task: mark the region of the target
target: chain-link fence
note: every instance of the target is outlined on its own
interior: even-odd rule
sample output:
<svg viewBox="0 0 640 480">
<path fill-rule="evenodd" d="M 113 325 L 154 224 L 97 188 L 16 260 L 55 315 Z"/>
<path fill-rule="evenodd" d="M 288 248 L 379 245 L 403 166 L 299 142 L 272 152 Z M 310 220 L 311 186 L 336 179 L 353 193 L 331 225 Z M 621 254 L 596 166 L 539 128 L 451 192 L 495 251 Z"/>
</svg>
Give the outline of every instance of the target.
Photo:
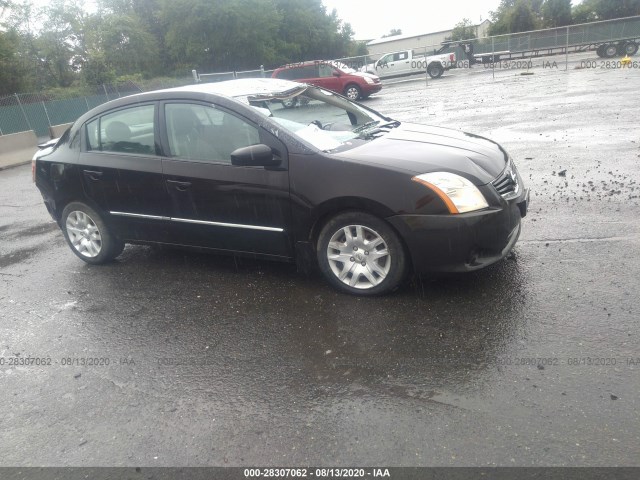
<svg viewBox="0 0 640 480">
<path fill-rule="evenodd" d="M 200 73 L 195 70 L 192 71 L 195 82 L 210 83 L 243 78 L 263 78 L 270 77 L 274 70 L 266 70 L 261 65 L 260 69 L 241 71 L 235 71 L 215 73 Z"/>
<path fill-rule="evenodd" d="M 169 79 L 165 78 L 149 80 L 127 81 L 90 87 L 74 88 L 46 93 L 30 93 L 16 94 L 0 98 L 0 136 L 29 130 L 33 130 L 39 138 L 48 136 L 50 126 L 73 122 L 80 116 L 96 106 L 113 99 L 141 92 L 184 85 L 193 83 L 193 79 L 188 77 L 179 79 Z"/>
</svg>

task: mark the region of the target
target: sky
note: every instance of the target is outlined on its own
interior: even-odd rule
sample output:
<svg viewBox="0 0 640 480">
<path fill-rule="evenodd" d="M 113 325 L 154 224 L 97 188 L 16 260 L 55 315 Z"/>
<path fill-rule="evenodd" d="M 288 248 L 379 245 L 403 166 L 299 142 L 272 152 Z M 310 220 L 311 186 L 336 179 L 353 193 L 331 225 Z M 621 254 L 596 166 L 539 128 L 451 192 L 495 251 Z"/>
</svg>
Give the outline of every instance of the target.
<svg viewBox="0 0 640 480">
<path fill-rule="evenodd" d="M 451 29 L 464 18 L 468 18 L 473 24 L 477 24 L 489 17 L 489 11 L 497 9 L 501 0 L 452 0 L 448 1 L 408 0 L 322 0 L 329 13 L 335 8 L 340 19 L 351 24 L 355 32 L 354 38 L 358 40 L 368 40 L 381 37 L 392 29 L 401 29 L 403 34 L 421 34 Z"/>
</svg>

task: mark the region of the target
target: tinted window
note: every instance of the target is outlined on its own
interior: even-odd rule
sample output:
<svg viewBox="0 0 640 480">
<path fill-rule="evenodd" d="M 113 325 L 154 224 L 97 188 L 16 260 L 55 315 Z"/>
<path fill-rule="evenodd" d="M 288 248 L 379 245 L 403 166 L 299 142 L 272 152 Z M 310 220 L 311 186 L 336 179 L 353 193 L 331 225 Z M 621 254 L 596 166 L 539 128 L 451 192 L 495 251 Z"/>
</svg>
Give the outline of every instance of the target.
<svg viewBox="0 0 640 480">
<path fill-rule="evenodd" d="M 239 148 L 259 143 L 259 134 L 256 127 L 242 119 L 226 112 L 205 105 L 172 103 L 165 105 L 165 115 L 167 127 L 167 133 L 171 156 L 181 159 L 207 161 L 218 163 L 231 163 L 230 153 Z"/>
<path fill-rule="evenodd" d="M 155 154 L 154 129 L 154 105 L 149 105 L 133 107 L 102 116 L 86 125 L 88 150 L 140 154 Z"/>
</svg>

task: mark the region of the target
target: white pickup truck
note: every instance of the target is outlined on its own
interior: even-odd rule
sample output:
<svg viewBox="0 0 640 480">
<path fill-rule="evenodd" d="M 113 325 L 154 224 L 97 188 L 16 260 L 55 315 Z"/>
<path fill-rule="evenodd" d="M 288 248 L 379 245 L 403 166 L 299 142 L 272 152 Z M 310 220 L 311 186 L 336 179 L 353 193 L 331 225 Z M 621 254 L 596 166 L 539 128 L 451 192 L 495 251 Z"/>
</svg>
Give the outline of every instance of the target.
<svg viewBox="0 0 640 480">
<path fill-rule="evenodd" d="M 410 50 L 401 51 L 390 53 L 384 55 L 374 63 L 368 64 L 361 68 L 361 71 L 371 73 L 383 78 L 421 73 L 426 71 L 432 78 L 438 78 L 447 70 L 455 66 L 456 59 L 454 53 L 449 53 L 429 56 Z"/>
</svg>

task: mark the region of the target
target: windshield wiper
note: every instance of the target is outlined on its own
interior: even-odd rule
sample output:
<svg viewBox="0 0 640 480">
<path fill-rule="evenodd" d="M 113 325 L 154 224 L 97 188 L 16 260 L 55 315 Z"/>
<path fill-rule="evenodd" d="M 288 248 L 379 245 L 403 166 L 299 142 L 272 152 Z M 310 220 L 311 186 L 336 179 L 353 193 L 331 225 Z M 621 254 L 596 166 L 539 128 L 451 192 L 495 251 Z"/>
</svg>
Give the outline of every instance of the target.
<svg viewBox="0 0 640 480">
<path fill-rule="evenodd" d="M 353 132 L 361 132 L 360 137 L 365 139 L 370 138 L 380 133 L 386 133 L 392 128 L 398 127 L 402 123 L 396 120 L 394 120 L 378 126 L 378 121 L 373 122 L 363 125 L 363 127 L 368 126 L 375 127 L 374 129 L 362 131 L 360 128 Z"/>
<path fill-rule="evenodd" d="M 352 130 L 353 133 L 358 133 L 363 131 L 373 126 L 377 125 L 380 121 L 374 120 L 366 123 Z"/>
</svg>

